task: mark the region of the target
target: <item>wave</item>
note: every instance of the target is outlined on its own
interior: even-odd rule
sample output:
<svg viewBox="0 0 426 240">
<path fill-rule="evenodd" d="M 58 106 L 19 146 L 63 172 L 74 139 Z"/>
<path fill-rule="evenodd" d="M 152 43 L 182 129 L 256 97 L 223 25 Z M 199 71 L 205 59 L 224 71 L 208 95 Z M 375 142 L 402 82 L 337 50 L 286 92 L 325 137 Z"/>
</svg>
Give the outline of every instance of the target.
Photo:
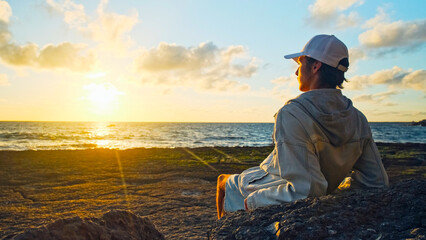
<svg viewBox="0 0 426 240">
<path fill-rule="evenodd" d="M 218 141 L 235 140 L 242 140 L 246 139 L 245 137 L 237 136 L 213 136 L 209 137 L 206 137 L 200 140 L 203 141 Z"/>
<path fill-rule="evenodd" d="M 86 140 L 95 140 L 116 139 L 120 139 L 120 137 L 123 139 L 130 139 L 134 136 L 120 136 L 115 134 L 99 135 L 95 135 L 89 132 L 82 134 L 62 134 L 54 133 L 36 132 L 32 133 L 22 132 L 9 132 L 5 133 L 0 133 L 0 140 L 23 140 L 21 139 L 30 140 Z"/>
</svg>

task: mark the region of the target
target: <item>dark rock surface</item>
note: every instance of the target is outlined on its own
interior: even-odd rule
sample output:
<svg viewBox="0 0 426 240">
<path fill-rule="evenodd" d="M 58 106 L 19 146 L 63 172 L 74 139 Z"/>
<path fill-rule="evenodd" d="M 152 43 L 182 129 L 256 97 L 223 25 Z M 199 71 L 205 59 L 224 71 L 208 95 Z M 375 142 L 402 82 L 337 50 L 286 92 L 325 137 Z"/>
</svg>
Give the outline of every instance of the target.
<svg viewBox="0 0 426 240">
<path fill-rule="evenodd" d="M 410 124 L 413 126 L 418 126 L 418 125 L 422 126 L 426 126 L 426 119 L 420 121 L 418 122 L 414 122 L 414 121 Z"/>
<path fill-rule="evenodd" d="M 347 239 L 426 239 L 426 216 L 425 207 L 426 199 L 425 178 L 419 179 L 409 179 L 398 182 L 387 189 L 351 190 L 317 198 L 310 198 L 280 205 L 261 208 L 248 212 L 240 211 L 226 215 L 220 220 L 216 224 L 209 232 L 210 239 Z"/>
<path fill-rule="evenodd" d="M 127 211 L 111 211 L 105 214 L 100 218 L 84 218 L 76 217 L 64 219 L 60 219 L 43 227 L 37 228 L 31 228 L 20 234 L 14 236 L 10 238 L 7 237 L 3 239 L 23 240 L 38 239 L 50 240 L 63 239 L 122 239 L 137 240 L 135 239 L 145 240 L 164 239 L 164 237 L 147 218 L 141 218 Z"/>
</svg>

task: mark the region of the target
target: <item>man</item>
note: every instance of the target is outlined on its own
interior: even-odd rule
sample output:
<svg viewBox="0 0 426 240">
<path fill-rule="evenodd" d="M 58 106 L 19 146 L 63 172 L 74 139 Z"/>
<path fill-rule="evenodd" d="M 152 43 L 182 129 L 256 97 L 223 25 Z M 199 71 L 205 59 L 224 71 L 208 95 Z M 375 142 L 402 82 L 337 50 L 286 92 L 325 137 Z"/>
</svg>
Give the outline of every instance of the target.
<svg viewBox="0 0 426 240">
<path fill-rule="evenodd" d="M 349 66 L 347 46 L 333 35 L 317 35 L 308 42 L 301 52 L 285 56 L 286 59 L 294 59 L 299 65 L 296 73 L 299 84 L 299 89 L 304 93 L 286 103 L 276 114 L 273 136 L 275 147 L 273 151 L 259 166 L 248 169 L 239 174 L 231 175 L 223 174 L 218 177 L 217 192 L 217 202 L 218 218 L 222 217 L 224 213 L 245 209 L 253 209 L 259 207 L 293 201 L 313 196 L 322 196 L 334 191 L 348 174 L 352 171 L 352 186 L 363 187 L 383 187 L 388 185 L 388 178 L 372 136 L 367 120 L 363 114 L 352 106 L 352 102 L 341 93 L 342 84 L 345 79 L 344 74 Z"/>
</svg>

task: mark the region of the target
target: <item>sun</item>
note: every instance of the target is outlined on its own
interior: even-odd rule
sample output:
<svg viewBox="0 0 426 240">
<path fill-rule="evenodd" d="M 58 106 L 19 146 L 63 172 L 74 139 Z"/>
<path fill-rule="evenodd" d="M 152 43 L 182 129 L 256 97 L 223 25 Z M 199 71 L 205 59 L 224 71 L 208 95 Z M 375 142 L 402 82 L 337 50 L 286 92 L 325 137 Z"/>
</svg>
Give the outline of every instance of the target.
<svg viewBox="0 0 426 240">
<path fill-rule="evenodd" d="M 113 85 L 109 83 L 105 83 L 99 84 L 92 83 L 83 87 L 87 92 L 86 98 L 98 112 L 104 112 L 113 110 L 114 105 L 118 104 L 118 96 L 124 94 L 117 90 Z"/>
</svg>

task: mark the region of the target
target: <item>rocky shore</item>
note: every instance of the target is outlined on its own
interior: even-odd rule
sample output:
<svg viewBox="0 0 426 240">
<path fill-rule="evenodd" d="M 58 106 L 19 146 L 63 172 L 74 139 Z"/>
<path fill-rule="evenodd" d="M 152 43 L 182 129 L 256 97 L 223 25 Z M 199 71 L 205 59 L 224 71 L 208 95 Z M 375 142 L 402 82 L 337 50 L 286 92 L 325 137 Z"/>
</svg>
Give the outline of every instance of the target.
<svg viewBox="0 0 426 240">
<path fill-rule="evenodd" d="M 411 124 L 413 126 L 420 126 L 418 125 L 422 126 L 426 126 L 426 119 L 425 119 L 423 120 L 422 120 L 418 122 L 413 121 Z"/>
<path fill-rule="evenodd" d="M 123 211 L 138 218 L 149 220 L 166 239 L 206 239 L 208 236 L 213 239 L 241 239 L 250 236 L 258 239 L 264 236 L 274 236 L 273 231 L 279 231 L 280 238 L 284 239 L 302 231 L 303 236 L 323 237 L 330 239 L 343 239 L 342 236 L 364 239 L 394 239 L 388 233 L 400 226 L 401 237 L 421 238 L 424 234 L 424 223 L 418 221 L 419 217 L 424 219 L 423 215 L 409 215 L 414 212 L 423 213 L 425 209 L 420 209 L 424 204 L 424 192 L 422 187 L 426 178 L 426 168 L 425 164 L 426 144 L 378 144 L 392 187 L 390 192 L 350 192 L 273 207 L 269 209 L 250 212 L 240 212 L 228 215 L 220 221 L 216 221 L 215 198 L 216 177 L 221 173 L 238 173 L 247 168 L 259 164 L 271 151 L 272 147 L 199 148 L 189 149 L 184 148 L 168 149 L 136 149 L 120 151 L 100 149 L 77 151 L 26 151 L 22 152 L 0 151 L 0 239 L 12 239 L 30 228 L 40 229 L 62 219 L 88 219 L 92 222 L 104 223 L 103 216 L 110 211 Z M 391 206 L 401 212 L 389 211 Z M 249 227 L 255 223 L 259 228 L 254 229 Z M 396 194 L 406 188 L 404 194 Z M 107 228 L 106 232 L 116 231 Z M 400 225 L 396 225 L 398 217 Z"/>
<path fill-rule="evenodd" d="M 354 190 L 316 198 L 310 198 L 276 206 L 260 208 L 250 212 L 241 211 L 229 214 L 215 224 L 210 233 L 210 239 L 343 239 L 426 239 L 426 217 L 425 206 L 426 198 L 425 179 L 409 179 L 395 184 L 388 189 Z"/>
<path fill-rule="evenodd" d="M 149 219 L 137 216 L 129 211 L 122 211 L 114 210 L 105 214 L 99 218 L 85 218 L 83 219 L 77 216 L 71 218 L 59 219 L 54 222 L 42 227 L 26 229 L 24 232 L 14 236 L 10 239 L 17 240 L 37 240 L 41 239 L 46 240 L 71 239 L 83 239 L 87 240 L 108 239 L 112 239 L 131 240 L 135 239 L 144 240 L 164 240 L 164 236 L 158 231 Z"/>
</svg>

